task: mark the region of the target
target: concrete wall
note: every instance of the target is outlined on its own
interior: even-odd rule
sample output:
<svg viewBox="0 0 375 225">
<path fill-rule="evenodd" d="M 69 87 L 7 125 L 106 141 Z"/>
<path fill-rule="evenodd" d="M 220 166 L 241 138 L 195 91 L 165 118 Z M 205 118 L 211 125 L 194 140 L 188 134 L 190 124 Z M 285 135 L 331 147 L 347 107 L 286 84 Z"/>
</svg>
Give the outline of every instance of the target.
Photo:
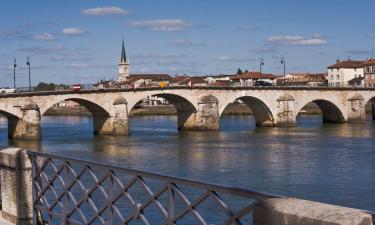
<svg viewBox="0 0 375 225">
<path fill-rule="evenodd" d="M 255 207 L 253 216 L 254 220 L 253 225 L 302 225 L 304 224 L 309 225 L 373 225 L 374 222 L 371 214 L 363 210 L 354 209 L 305 200 L 290 198 L 275 198 L 262 201 L 260 204 Z"/>
<path fill-rule="evenodd" d="M 94 120 L 94 134 L 129 134 L 128 117 L 129 113 L 137 103 L 149 96 L 157 96 L 166 99 L 176 107 L 178 114 L 178 129 L 207 130 L 219 130 L 219 119 L 226 106 L 239 98 L 250 107 L 254 113 L 257 126 L 296 126 L 296 117 L 302 108 L 310 102 L 315 102 L 323 112 L 323 118 L 325 122 L 356 122 L 365 120 L 364 105 L 375 97 L 375 89 L 358 89 L 290 88 L 224 88 L 206 87 L 204 88 L 170 88 L 162 89 L 158 88 L 138 89 L 134 90 L 124 89 L 81 91 L 77 92 L 69 91 L 0 95 L 0 112 L 9 118 L 10 137 L 17 138 L 40 138 L 40 119 L 48 109 L 57 103 L 68 99 L 77 102 L 85 107 L 92 113 Z M 205 103 L 201 100 L 210 95 L 214 102 Z M 28 110 L 28 106 L 34 106 L 35 109 Z M 122 106 L 116 105 L 119 98 Z M 27 134 L 35 132 L 28 136 Z"/>
</svg>

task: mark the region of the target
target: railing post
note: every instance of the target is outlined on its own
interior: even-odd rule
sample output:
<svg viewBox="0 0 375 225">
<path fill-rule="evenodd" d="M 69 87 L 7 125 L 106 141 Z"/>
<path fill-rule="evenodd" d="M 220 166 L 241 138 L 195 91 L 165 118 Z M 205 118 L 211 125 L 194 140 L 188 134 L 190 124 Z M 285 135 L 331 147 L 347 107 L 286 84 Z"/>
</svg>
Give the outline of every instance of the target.
<svg viewBox="0 0 375 225">
<path fill-rule="evenodd" d="M 172 221 L 175 215 L 175 196 L 173 188 L 173 184 L 170 184 L 168 188 L 168 220 L 168 225 L 173 225 L 174 223 Z"/>
<path fill-rule="evenodd" d="M 33 225 L 33 213 L 32 190 L 32 179 L 31 162 L 26 151 L 19 148 L 8 148 L 0 150 L 1 181 L 2 213 L 2 217 L 7 220 L 18 225 Z"/>
</svg>

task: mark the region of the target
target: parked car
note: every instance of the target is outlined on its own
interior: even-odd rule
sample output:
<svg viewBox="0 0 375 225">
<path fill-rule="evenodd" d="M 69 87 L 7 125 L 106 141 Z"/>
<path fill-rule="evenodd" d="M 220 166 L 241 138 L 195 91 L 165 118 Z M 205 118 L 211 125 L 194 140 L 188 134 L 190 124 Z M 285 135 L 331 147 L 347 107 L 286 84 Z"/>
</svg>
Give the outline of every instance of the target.
<svg viewBox="0 0 375 225">
<path fill-rule="evenodd" d="M 13 88 L 0 88 L 0 93 L 3 94 L 11 93 L 15 93 L 17 90 Z"/>
<path fill-rule="evenodd" d="M 268 82 L 261 80 L 259 80 L 255 82 L 255 86 L 272 86 L 272 84 Z"/>
</svg>

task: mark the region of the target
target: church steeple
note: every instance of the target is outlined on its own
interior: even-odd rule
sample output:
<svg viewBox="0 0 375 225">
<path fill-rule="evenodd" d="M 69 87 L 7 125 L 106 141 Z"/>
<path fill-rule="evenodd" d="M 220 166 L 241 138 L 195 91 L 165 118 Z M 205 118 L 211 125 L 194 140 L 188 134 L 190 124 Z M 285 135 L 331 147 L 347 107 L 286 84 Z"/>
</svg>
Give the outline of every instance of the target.
<svg viewBox="0 0 375 225">
<path fill-rule="evenodd" d="M 127 62 L 126 54 L 124 42 L 124 39 L 122 39 L 122 49 L 120 62 L 123 63 Z"/>
<path fill-rule="evenodd" d="M 122 42 L 122 46 L 120 62 L 119 61 L 118 68 L 117 81 L 122 82 L 127 80 L 129 76 L 129 64 L 126 55 L 124 40 L 123 38 Z"/>
</svg>

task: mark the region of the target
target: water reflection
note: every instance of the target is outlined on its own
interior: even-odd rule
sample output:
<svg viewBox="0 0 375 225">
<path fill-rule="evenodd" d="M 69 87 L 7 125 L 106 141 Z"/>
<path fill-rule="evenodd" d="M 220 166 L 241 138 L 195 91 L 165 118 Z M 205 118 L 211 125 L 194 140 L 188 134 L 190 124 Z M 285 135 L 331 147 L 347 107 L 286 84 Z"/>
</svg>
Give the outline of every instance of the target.
<svg viewBox="0 0 375 225">
<path fill-rule="evenodd" d="M 104 161 L 116 165 L 202 180 L 233 186 L 255 189 L 273 193 L 310 199 L 353 207 L 375 210 L 375 142 L 374 138 L 375 124 L 371 122 L 359 124 L 322 124 L 320 116 L 298 116 L 298 127 L 282 128 L 255 128 L 255 122 L 252 116 L 226 116 L 221 119 L 221 132 L 177 132 L 177 118 L 173 116 L 148 116 L 131 118 L 131 137 L 93 136 L 92 119 L 83 117 L 45 117 L 42 122 L 43 139 L 39 141 L 8 141 L 6 119 L 0 119 L 0 145 L 10 145 L 56 153 L 79 158 Z"/>
</svg>

